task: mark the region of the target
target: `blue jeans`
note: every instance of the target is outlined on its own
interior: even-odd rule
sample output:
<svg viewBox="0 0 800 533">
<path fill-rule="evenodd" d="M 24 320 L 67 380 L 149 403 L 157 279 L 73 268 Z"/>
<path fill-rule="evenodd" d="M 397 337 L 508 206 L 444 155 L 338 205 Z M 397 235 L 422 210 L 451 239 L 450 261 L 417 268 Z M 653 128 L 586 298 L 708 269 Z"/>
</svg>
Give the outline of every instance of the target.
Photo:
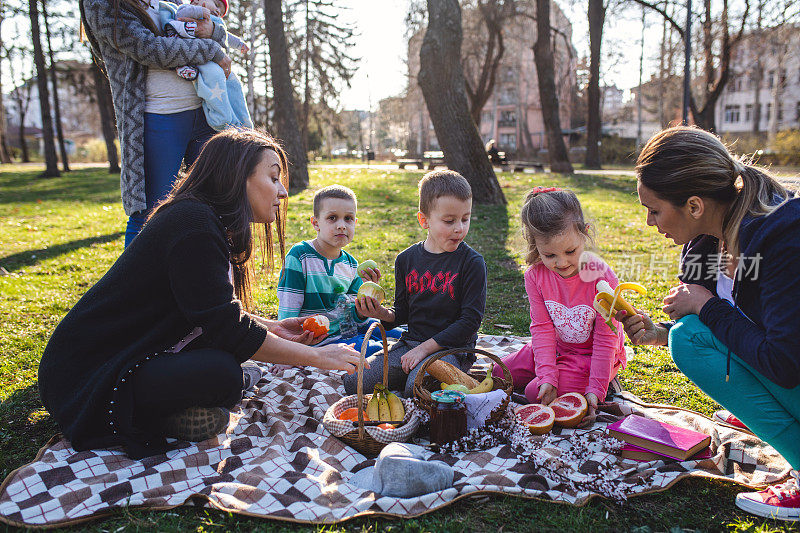
<svg viewBox="0 0 800 533">
<path fill-rule="evenodd" d="M 374 319 L 369 319 L 358 327 L 358 334 L 353 337 L 341 339 L 335 342 L 337 344 L 354 344 L 356 350 L 360 351 L 362 345 L 367 331 L 373 322 L 378 322 Z M 383 349 L 382 337 L 380 331 L 376 328 L 371 335 L 365 355 L 367 357 Z M 406 328 L 399 327 L 386 331 L 387 339 L 399 339 Z"/>
<path fill-rule="evenodd" d="M 183 161 L 189 166 L 194 162 L 206 141 L 216 133 L 207 123 L 202 108 L 171 114 L 162 114 L 144 113 L 144 143 L 145 189 L 147 210 L 131 214 L 126 227 L 125 242 L 126 248 L 141 230 L 150 210 L 171 191 L 175 179 Z"/>
<path fill-rule="evenodd" d="M 687 315 L 678 321 L 669 331 L 669 348 L 673 359 L 679 369 L 705 393 L 737 417 L 760 438 L 778 451 L 794 469 L 800 468 L 800 392 L 800 386 L 790 389 L 785 389 L 770 381 L 735 355 L 731 354 L 730 380 L 725 382 L 728 348 L 714 336 L 710 329 L 701 322 L 697 315 Z"/>
</svg>

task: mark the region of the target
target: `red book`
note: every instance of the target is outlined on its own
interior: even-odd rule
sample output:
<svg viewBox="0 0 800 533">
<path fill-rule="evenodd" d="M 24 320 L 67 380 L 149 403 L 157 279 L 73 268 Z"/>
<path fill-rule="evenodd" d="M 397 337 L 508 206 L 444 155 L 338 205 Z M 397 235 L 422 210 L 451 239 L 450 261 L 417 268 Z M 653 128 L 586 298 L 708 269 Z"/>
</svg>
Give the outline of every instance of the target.
<svg viewBox="0 0 800 533">
<path fill-rule="evenodd" d="M 699 432 L 635 415 L 630 415 L 624 419 L 608 426 L 609 434 L 627 443 L 664 455 L 683 461 L 694 455 L 710 444 L 710 436 Z"/>
<path fill-rule="evenodd" d="M 638 446 L 626 443 L 621 450 L 620 455 L 624 458 L 647 462 L 659 460 L 673 460 L 680 461 L 680 459 L 667 455 L 662 454 L 645 449 Z M 690 457 L 688 460 L 699 460 L 711 458 L 712 456 L 710 448 L 706 447 L 695 455 Z"/>
</svg>

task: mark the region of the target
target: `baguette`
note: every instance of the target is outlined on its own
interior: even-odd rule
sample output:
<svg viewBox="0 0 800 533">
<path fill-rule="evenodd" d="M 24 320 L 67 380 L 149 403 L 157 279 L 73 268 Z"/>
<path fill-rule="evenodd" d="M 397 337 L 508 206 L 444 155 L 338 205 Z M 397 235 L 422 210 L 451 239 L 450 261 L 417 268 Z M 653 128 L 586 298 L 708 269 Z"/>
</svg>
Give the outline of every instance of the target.
<svg viewBox="0 0 800 533">
<path fill-rule="evenodd" d="M 428 365 L 427 372 L 432 376 L 438 380 L 449 385 L 454 384 L 460 384 L 465 386 L 470 389 L 474 388 L 479 385 L 478 381 L 460 370 L 451 364 L 441 360 L 436 360 Z"/>
</svg>

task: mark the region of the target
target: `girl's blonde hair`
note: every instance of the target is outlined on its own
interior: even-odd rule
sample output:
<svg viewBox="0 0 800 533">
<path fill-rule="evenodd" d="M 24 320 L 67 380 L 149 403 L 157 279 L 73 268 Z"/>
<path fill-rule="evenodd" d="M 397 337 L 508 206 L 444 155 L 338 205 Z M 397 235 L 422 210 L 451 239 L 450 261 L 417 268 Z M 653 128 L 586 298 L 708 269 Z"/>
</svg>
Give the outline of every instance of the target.
<svg viewBox="0 0 800 533">
<path fill-rule="evenodd" d="M 528 192 L 521 211 L 521 224 L 523 233 L 528 245 L 526 261 L 529 265 L 534 265 L 541 260 L 535 241 L 536 237 L 548 239 L 565 232 L 571 227 L 586 237 L 587 241 L 591 242 L 591 238 L 579 200 L 573 191 L 567 189 L 538 187 Z"/>
<path fill-rule="evenodd" d="M 740 253 L 738 240 L 739 228 L 745 216 L 766 216 L 794 195 L 765 171 L 732 155 L 718 137 L 696 127 L 679 126 L 663 130 L 650 139 L 640 153 L 635 170 L 640 183 L 653 191 L 659 197 L 678 207 L 683 207 L 692 195 L 730 205 L 723 220 L 723 237 L 729 253 L 736 258 Z"/>
</svg>

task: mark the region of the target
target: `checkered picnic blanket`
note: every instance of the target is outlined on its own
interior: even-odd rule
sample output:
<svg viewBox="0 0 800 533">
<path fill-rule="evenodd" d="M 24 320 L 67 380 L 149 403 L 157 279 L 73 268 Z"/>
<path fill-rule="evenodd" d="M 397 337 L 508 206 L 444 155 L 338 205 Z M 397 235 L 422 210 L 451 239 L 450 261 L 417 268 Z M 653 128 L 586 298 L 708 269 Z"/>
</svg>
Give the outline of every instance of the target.
<svg viewBox="0 0 800 533">
<path fill-rule="evenodd" d="M 168 453 L 134 462 L 118 450 L 74 451 L 66 440 L 54 438 L 42 449 L 33 462 L 12 472 L 0 487 L 0 521 L 19 526 L 48 526 L 70 524 L 105 515 L 127 506 L 162 509 L 193 503 L 232 512 L 297 522 L 330 523 L 366 515 L 410 517 L 436 510 L 470 494 L 493 492 L 548 499 L 580 505 L 594 495 L 611 491 L 624 497 L 665 489 L 681 477 L 696 475 L 724 479 L 751 486 L 773 483 L 787 476 L 790 467 L 773 449 L 749 434 L 715 423 L 699 414 L 669 406 L 646 405 L 628 392 L 616 396 L 596 427 L 634 412 L 701 431 L 712 436 L 712 458 L 698 461 L 638 463 L 624 460 L 595 444 L 577 454 L 574 449 L 582 447 L 579 430 L 561 430 L 559 437 L 529 437 L 542 445 L 525 457 L 506 443 L 488 449 L 435 456 L 453 466 L 456 473 L 453 488 L 410 499 L 387 498 L 347 483 L 353 473 L 374 463 L 327 432 L 321 422 L 327 408 L 343 396 L 340 373 L 297 368 L 287 370 L 278 376 L 267 375 L 239 403 L 226 433 L 202 443 L 176 442 Z M 482 336 L 477 346 L 500 356 L 515 352 L 529 339 L 516 337 Z"/>
</svg>

